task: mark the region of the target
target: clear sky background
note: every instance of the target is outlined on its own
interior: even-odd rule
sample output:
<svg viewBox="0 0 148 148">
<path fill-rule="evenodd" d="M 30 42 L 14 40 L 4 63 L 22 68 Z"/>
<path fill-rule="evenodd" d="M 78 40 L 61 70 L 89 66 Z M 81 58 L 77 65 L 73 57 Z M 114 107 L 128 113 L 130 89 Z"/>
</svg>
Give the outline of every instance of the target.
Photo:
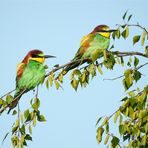
<svg viewBox="0 0 148 148">
<path fill-rule="evenodd" d="M 8 91 L 15 88 L 16 65 L 22 60 L 29 50 L 36 48 L 44 51 L 45 54 L 55 55 L 57 59 L 49 59 L 45 62 L 52 70 L 53 65 L 59 63 L 60 65 L 70 61 L 79 47 L 80 39 L 91 31 L 96 26 L 100 24 L 106 24 L 112 28 L 116 28 L 116 23 L 122 23 L 122 16 L 126 10 L 133 14 L 132 23 L 139 23 L 147 28 L 148 24 L 147 16 L 148 4 L 148 0 L 97 0 L 0 0 L 0 63 L 1 72 L 0 73 L 0 96 L 1 96 Z M 103 81 L 103 78 L 110 78 L 122 75 L 123 69 L 120 67 L 114 67 L 117 69 L 113 71 L 108 71 L 104 70 L 104 76 L 97 75 L 97 77 L 90 81 L 90 85 L 85 88 L 79 88 L 77 92 L 74 91 L 70 85 L 69 74 L 65 77 L 63 86 L 64 90 L 61 89 L 57 91 L 54 86 L 48 91 L 44 85 L 40 87 L 39 96 L 41 100 L 41 111 L 45 116 L 48 122 L 42 123 L 37 123 L 37 127 L 33 128 L 33 142 L 28 143 L 28 148 L 38 148 L 43 147 L 60 148 L 102 148 L 106 146 L 96 144 L 96 129 L 95 124 L 98 118 L 103 115 L 109 115 L 116 110 L 117 110 L 120 104 L 120 99 L 125 95 L 121 80 L 113 81 Z M 6 132 L 10 131 L 14 118 L 5 114 L 0 117 L 0 139 L 1 141 Z M 127 41 L 122 40 L 115 43 L 119 50 L 133 49 L 132 45 Z M 26 108 L 29 104 L 29 100 L 33 95 L 32 91 L 23 96 L 20 104 L 22 110 Z M 10 135 L 2 146 L 0 143 L 0 147 L 5 148 L 11 147 Z M 145 84 L 146 77 L 138 83 L 142 88 Z M 117 134 L 117 128 L 112 127 L 114 133 Z M 143 70 L 146 75 L 147 69 Z"/>
</svg>

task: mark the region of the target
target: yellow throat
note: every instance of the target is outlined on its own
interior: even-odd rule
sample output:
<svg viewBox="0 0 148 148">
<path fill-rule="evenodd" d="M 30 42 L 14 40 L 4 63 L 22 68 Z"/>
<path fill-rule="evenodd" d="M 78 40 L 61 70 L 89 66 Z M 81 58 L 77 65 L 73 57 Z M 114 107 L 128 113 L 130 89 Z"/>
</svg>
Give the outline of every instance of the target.
<svg viewBox="0 0 148 148">
<path fill-rule="evenodd" d="M 103 36 L 103 37 L 110 38 L 110 32 L 99 32 L 99 34 Z"/>
<path fill-rule="evenodd" d="M 45 59 L 44 57 L 39 57 L 37 58 L 31 58 L 31 59 L 40 63 L 44 63 Z"/>
</svg>

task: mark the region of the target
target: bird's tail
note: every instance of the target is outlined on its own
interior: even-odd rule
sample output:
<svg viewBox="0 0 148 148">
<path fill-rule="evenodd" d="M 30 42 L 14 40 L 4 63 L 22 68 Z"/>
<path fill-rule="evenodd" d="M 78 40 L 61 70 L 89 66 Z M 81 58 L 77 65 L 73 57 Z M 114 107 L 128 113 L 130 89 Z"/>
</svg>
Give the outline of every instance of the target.
<svg viewBox="0 0 148 148">
<path fill-rule="evenodd" d="M 77 67 L 81 64 L 81 61 L 72 61 L 72 63 L 70 64 L 62 70 L 62 74 L 65 75 L 66 74 L 71 70 Z"/>
</svg>

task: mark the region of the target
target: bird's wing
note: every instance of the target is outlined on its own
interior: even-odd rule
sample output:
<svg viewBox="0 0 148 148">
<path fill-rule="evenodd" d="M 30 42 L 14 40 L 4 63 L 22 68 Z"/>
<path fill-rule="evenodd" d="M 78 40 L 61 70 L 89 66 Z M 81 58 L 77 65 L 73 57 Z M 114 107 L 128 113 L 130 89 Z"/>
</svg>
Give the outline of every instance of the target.
<svg viewBox="0 0 148 148">
<path fill-rule="evenodd" d="M 91 42 L 92 42 L 94 38 L 94 34 L 89 34 L 85 36 L 81 39 L 80 46 L 80 47 L 77 53 L 77 54 L 82 55 L 86 52 L 87 48 L 89 47 Z"/>
<path fill-rule="evenodd" d="M 26 66 L 26 64 L 24 63 L 20 63 L 19 65 L 18 63 L 17 69 L 16 78 L 16 82 L 20 79 L 23 73 Z"/>
</svg>

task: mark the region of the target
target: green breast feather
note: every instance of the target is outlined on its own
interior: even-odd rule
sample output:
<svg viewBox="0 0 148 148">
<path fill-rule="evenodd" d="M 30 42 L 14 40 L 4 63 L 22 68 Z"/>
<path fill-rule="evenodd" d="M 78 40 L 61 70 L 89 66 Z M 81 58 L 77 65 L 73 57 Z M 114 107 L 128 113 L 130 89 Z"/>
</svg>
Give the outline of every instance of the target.
<svg viewBox="0 0 148 148">
<path fill-rule="evenodd" d="M 45 76 L 45 70 L 44 66 L 40 63 L 32 60 L 30 60 L 25 69 L 20 79 L 16 82 L 17 84 L 16 83 L 17 88 L 16 89 L 16 93 L 15 95 L 19 94 L 22 90 L 24 90 L 28 91 L 35 88 L 37 86 L 42 82 Z"/>
</svg>

